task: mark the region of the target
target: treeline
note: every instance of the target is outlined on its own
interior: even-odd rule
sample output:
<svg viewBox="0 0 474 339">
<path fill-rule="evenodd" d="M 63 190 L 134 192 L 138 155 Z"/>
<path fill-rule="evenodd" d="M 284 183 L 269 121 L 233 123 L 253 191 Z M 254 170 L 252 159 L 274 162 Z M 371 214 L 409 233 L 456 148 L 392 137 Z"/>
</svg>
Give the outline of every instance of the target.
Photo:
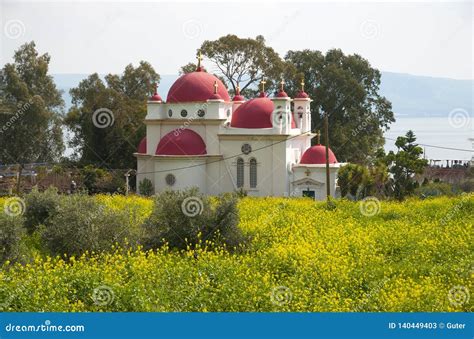
<svg viewBox="0 0 474 339">
<path fill-rule="evenodd" d="M 105 168 L 135 168 L 135 160 L 132 154 L 141 138 L 145 135 L 144 120 L 146 113 L 146 99 L 153 91 L 155 83 L 159 83 L 160 76 L 148 62 L 140 61 L 136 67 L 131 64 L 126 67 L 122 74 L 107 74 L 103 80 L 97 73 L 92 74 L 71 90 L 72 107 L 65 113 L 62 97 L 49 72 L 50 57 L 47 53 L 40 56 L 33 41 L 22 46 L 15 52 L 12 62 L 5 65 L 0 71 L 0 125 L 1 163 L 60 162 L 65 146 L 61 127 L 65 127 L 73 133 L 68 145 L 76 150 L 69 160 Z M 289 51 L 282 57 L 266 44 L 265 40 L 261 35 L 253 39 L 228 35 L 213 41 L 204 41 L 199 49 L 206 59 L 204 65 L 215 71 L 215 75 L 223 79 L 230 92 L 235 92 L 236 86 L 240 85 L 242 94 L 250 98 L 254 96 L 259 82 L 265 77 L 267 84 L 266 91 L 271 95 L 277 88 L 282 79 L 285 83 L 285 91 L 293 97 L 301 88 L 303 80 L 305 90 L 314 101 L 312 115 L 315 130 L 321 128 L 321 112 L 329 112 L 329 132 L 331 146 L 341 161 L 362 162 L 375 155 L 377 149 L 384 144 L 382 133 L 394 119 L 390 103 L 379 94 L 380 72 L 372 67 L 367 60 L 358 55 L 346 55 L 339 49 L 330 50 L 325 54 L 315 50 Z M 182 72 L 193 70 L 195 65 L 189 64 L 182 67 Z"/>
</svg>

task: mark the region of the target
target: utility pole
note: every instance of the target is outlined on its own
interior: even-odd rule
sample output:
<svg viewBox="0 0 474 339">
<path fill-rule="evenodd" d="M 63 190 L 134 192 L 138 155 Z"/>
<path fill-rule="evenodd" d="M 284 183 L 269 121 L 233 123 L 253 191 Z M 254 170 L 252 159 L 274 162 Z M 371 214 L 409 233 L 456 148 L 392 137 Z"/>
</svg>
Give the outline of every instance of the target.
<svg viewBox="0 0 474 339">
<path fill-rule="evenodd" d="M 330 191 L 330 180 L 329 159 L 329 150 L 328 121 L 328 111 L 324 112 L 325 143 L 325 147 L 326 167 L 326 193 L 327 201 L 329 202 L 331 192 Z"/>
</svg>

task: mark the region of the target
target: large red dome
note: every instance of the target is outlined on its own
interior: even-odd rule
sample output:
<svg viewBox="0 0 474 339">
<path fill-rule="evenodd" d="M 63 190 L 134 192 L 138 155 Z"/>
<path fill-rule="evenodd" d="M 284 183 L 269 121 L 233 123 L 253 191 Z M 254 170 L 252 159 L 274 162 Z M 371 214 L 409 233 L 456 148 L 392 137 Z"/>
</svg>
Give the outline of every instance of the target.
<svg viewBox="0 0 474 339">
<path fill-rule="evenodd" d="M 170 132 L 161 138 L 156 150 L 156 155 L 202 155 L 207 154 L 206 146 L 201 136 L 192 130 L 188 129 L 177 129 Z"/>
<path fill-rule="evenodd" d="M 167 100 L 168 103 L 193 102 L 199 102 L 206 101 L 212 97 L 214 93 L 214 84 L 216 80 L 218 86 L 217 93 L 224 102 L 229 102 L 230 98 L 226 88 L 222 81 L 213 75 L 203 71 L 197 71 L 182 75 L 179 79 L 177 79 L 171 87 L 168 93 Z"/>
<path fill-rule="evenodd" d="M 255 98 L 248 101 L 239 106 L 233 114 L 231 122 L 231 127 L 244 128 L 272 128 L 272 113 L 274 109 L 273 102 L 269 98 L 263 97 L 261 98 Z"/>
<path fill-rule="evenodd" d="M 324 145 L 318 144 L 307 149 L 304 153 L 300 161 L 300 164 L 326 164 L 326 151 Z M 337 159 L 331 149 L 329 149 L 329 163 L 332 164 L 337 163 Z"/>
</svg>

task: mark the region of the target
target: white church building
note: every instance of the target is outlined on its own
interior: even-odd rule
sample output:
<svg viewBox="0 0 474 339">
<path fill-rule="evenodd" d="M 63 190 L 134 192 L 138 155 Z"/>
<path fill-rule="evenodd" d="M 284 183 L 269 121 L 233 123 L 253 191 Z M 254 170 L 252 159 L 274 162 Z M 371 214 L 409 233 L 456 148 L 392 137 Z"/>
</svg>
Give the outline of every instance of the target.
<svg viewBox="0 0 474 339">
<path fill-rule="evenodd" d="M 150 180 L 156 193 L 171 189 L 180 190 L 197 186 L 202 193 L 212 195 L 244 189 L 250 196 L 309 196 L 321 201 L 326 196 L 325 147 L 319 144 L 311 147 L 311 141 L 315 135 L 311 131 L 310 99 L 303 86 L 294 99 L 287 96 L 283 88 L 284 82 L 276 96 L 269 98 L 265 94 L 262 81 L 262 91 L 258 97 L 247 100 L 239 92 L 231 99 L 224 83 L 198 65 L 196 71 L 180 76 L 171 87 L 165 102 L 156 92 L 147 102 L 146 136 L 141 142 L 135 155 L 137 159 L 137 184 L 146 178 Z M 333 152 L 329 149 L 330 175 L 330 193 L 335 197 L 337 172 L 340 166 Z"/>
</svg>

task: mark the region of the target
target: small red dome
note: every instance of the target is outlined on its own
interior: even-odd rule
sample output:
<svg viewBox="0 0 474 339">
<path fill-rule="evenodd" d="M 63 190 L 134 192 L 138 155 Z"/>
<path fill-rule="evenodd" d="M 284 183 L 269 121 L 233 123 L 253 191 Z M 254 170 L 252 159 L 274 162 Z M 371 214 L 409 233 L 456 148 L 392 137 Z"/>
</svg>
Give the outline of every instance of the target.
<svg viewBox="0 0 474 339">
<path fill-rule="evenodd" d="M 276 97 L 280 98 L 284 98 L 288 97 L 288 95 L 285 91 L 281 90 L 277 93 Z"/>
<path fill-rule="evenodd" d="M 162 99 L 159 95 L 157 91 L 158 87 L 157 83 L 156 85 L 155 83 L 155 90 L 153 96 L 152 95 L 149 99 L 149 101 L 157 101 L 161 102 L 162 100 Z"/>
<path fill-rule="evenodd" d="M 211 100 L 222 100 L 221 96 L 218 94 L 214 94 L 208 99 Z"/>
<path fill-rule="evenodd" d="M 234 101 L 245 101 L 244 95 L 243 97 L 240 92 L 240 88 L 241 87 L 237 86 L 235 95 L 233 99 L 231 100 Z"/>
<path fill-rule="evenodd" d="M 146 154 L 147 152 L 147 144 L 146 137 L 144 137 L 140 142 L 138 147 L 137 150 L 138 153 Z"/>
<path fill-rule="evenodd" d="M 272 128 L 272 113 L 274 109 L 273 102 L 269 98 L 263 97 L 265 98 L 255 98 L 248 101 L 239 106 L 233 114 L 231 122 L 231 127 L 242 128 Z"/>
<path fill-rule="evenodd" d="M 326 151 L 324 145 L 318 144 L 307 149 L 304 153 L 300 161 L 300 164 L 326 164 Z M 337 163 L 337 159 L 331 149 L 329 149 L 329 163 L 332 164 Z"/>
<path fill-rule="evenodd" d="M 225 86 L 218 78 L 213 75 L 203 71 L 197 71 L 182 75 L 179 79 L 177 79 L 171 87 L 168 93 L 167 100 L 168 103 L 193 102 L 206 101 L 214 95 L 214 84 L 217 80 L 218 90 L 218 95 L 226 102 L 230 101 L 230 98 Z"/>
<path fill-rule="evenodd" d="M 305 92 L 300 90 L 295 97 L 296 98 L 309 98 L 309 95 Z"/>
<path fill-rule="evenodd" d="M 161 138 L 156 150 L 156 155 L 202 155 L 207 154 L 206 146 L 201 136 L 192 130 L 188 129 L 177 129 L 170 132 Z"/>
</svg>

